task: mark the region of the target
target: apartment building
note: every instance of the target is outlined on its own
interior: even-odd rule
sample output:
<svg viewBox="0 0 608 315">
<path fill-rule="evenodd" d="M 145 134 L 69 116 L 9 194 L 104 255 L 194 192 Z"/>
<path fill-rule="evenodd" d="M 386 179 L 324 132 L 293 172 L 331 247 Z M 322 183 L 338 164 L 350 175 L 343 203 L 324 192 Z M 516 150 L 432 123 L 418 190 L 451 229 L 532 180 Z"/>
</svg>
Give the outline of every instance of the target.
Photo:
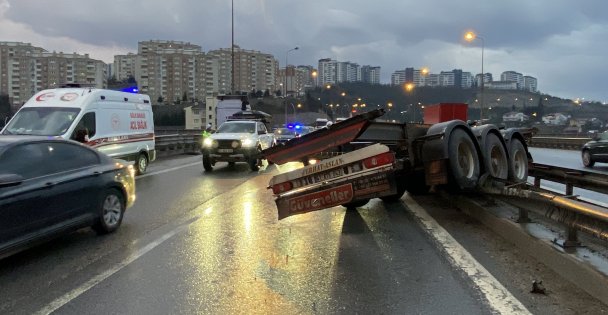
<svg viewBox="0 0 608 315">
<path fill-rule="evenodd" d="M 318 62 L 318 79 L 319 85 L 334 84 L 338 82 L 337 73 L 337 67 L 338 61 L 327 58 L 325 59 L 320 59 Z"/>
<path fill-rule="evenodd" d="M 524 79 L 522 74 L 514 71 L 506 71 L 501 74 L 501 81 L 515 82 L 517 85 L 517 89 L 523 89 L 524 85 Z"/>
<path fill-rule="evenodd" d="M 391 75 L 391 85 L 401 85 L 405 83 L 406 81 L 406 70 L 396 70 L 398 71 L 394 71 Z"/>
<path fill-rule="evenodd" d="M 138 42 L 138 52 L 136 72 L 136 78 L 140 92 L 149 95 L 154 103 L 161 100 L 165 103 L 180 101 L 185 97 L 189 100 L 202 100 L 205 96 L 205 55 L 202 51 L 200 46 L 187 42 L 159 40 L 151 40 Z"/>
<path fill-rule="evenodd" d="M 139 55 L 133 53 L 129 53 L 126 55 L 114 55 L 113 71 L 113 75 L 116 80 L 120 81 L 125 80 L 131 77 L 135 78 L 138 65 Z"/>
<path fill-rule="evenodd" d="M 231 87 L 232 83 L 232 50 L 228 47 L 210 51 L 206 54 L 209 59 L 216 60 L 219 77 L 217 77 L 218 94 L 231 94 L 231 88 L 235 92 L 250 92 L 252 89 L 265 91 L 267 89 L 274 92 L 280 88 L 279 75 L 279 66 L 278 62 L 273 55 L 259 51 L 243 49 L 235 45 L 234 48 L 234 87 Z M 216 80 L 208 77 L 207 80 Z"/>
<path fill-rule="evenodd" d="M 535 93 L 537 92 L 537 80 L 535 77 L 529 76 L 524 76 L 523 78 L 524 82 L 523 86 L 524 90 Z"/>
<path fill-rule="evenodd" d="M 14 42 L 0 42 L 0 94 L 8 94 L 13 112 L 17 109 L 34 94 L 44 89 L 53 88 L 69 83 L 77 83 L 86 84 L 92 87 L 103 88 L 107 85 L 107 65 L 99 60 L 91 59 L 88 54 L 66 54 L 62 52 L 49 52 L 39 47 L 34 47 L 30 43 Z"/>
<path fill-rule="evenodd" d="M 365 65 L 361 67 L 361 79 L 360 81 L 371 84 L 380 84 L 380 77 L 381 67 L 377 66 L 373 66 Z"/>
</svg>

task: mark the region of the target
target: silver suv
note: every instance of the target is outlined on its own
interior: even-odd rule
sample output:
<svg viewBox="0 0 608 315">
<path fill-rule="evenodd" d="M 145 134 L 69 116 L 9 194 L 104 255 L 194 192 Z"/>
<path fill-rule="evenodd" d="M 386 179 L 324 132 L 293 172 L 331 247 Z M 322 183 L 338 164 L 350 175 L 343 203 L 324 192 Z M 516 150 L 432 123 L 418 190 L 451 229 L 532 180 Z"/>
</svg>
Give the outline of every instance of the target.
<svg viewBox="0 0 608 315">
<path fill-rule="evenodd" d="M 257 171 L 261 163 L 261 151 L 274 145 L 275 141 L 273 134 L 268 132 L 264 123 L 256 121 L 227 121 L 220 126 L 217 131 L 204 139 L 202 149 L 202 160 L 205 171 L 211 171 L 216 162 L 220 161 L 227 162 L 232 165 L 236 162 L 247 162 L 252 171 Z"/>
</svg>

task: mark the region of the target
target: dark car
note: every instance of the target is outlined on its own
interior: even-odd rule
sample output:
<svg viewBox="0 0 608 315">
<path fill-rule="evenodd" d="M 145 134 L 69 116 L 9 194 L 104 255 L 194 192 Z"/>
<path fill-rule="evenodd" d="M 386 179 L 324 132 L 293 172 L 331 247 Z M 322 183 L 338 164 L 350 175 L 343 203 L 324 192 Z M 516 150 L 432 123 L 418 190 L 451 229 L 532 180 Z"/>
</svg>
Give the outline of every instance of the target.
<svg viewBox="0 0 608 315">
<path fill-rule="evenodd" d="M 51 238 L 83 227 L 92 226 L 94 230 L 100 234 L 113 232 L 120 226 L 125 210 L 132 205 L 135 199 L 134 169 L 97 151 L 76 142 L 47 137 L 31 136 L 0 136 L 0 258 L 4 257 Z"/>
<path fill-rule="evenodd" d="M 278 144 L 284 143 L 288 141 L 297 137 L 297 132 L 289 128 L 277 128 L 274 132 L 274 136 L 277 143 Z"/>
<path fill-rule="evenodd" d="M 582 151 L 582 160 L 585 167 L 591 167 L 597 162 L 608 163 L 608 131 L 604 132 L 596 135 L 593 140 L 588 142 L 583 146 Z"/>
</svg>

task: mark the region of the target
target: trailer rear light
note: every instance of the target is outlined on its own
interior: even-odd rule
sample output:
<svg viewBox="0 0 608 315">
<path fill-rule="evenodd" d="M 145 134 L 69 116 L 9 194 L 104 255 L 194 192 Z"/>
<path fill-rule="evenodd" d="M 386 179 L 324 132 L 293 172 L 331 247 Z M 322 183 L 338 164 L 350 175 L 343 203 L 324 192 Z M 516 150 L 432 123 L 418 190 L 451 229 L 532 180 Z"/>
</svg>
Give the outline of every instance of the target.
<svg viewBox="0 0 608 315">
<path fill-rule="evenodd" d="M 391 152 L 387 152 L 373 157 L 368 158 L 363 161 L 363 165 L 367 168 L 373 168 L 384 165 L 389 164 L 394 162 L 395 158 L 394 159 L 394 154 Z"/>
<path fill-rule="evenodd" d="M 285 183 L 281 183 L 273 185 L 272 189 L 274 194 L 278 194 L 291 190 L 293 187 L 294 186 L 290 183 L 292 182 L 283 182 Z"/>
</svg>

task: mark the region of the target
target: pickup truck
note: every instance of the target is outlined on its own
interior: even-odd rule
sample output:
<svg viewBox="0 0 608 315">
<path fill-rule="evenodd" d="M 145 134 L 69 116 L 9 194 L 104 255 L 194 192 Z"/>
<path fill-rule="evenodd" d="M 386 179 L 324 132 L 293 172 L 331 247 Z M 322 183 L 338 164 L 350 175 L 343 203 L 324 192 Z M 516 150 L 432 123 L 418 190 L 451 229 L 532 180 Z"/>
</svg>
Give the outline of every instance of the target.
<svg viewBox="0 0 608 315">
<path fill-rule="evenodd" d="M 264 123 L 260 121 L 242 120 L 225 121 L 216 132 L 203 139 L 203 144 L 201 149 L 203 166 L 206 172 L 211 172 L 217 161 L 228 162 L 230 166 L 237 162 L 247 162 L 252 171 L 257 171 L 261 163 L 261 154 L 262 150 L 267 149 L 275 144 L 274 134 L 268 132 Z"/>
</svg>

